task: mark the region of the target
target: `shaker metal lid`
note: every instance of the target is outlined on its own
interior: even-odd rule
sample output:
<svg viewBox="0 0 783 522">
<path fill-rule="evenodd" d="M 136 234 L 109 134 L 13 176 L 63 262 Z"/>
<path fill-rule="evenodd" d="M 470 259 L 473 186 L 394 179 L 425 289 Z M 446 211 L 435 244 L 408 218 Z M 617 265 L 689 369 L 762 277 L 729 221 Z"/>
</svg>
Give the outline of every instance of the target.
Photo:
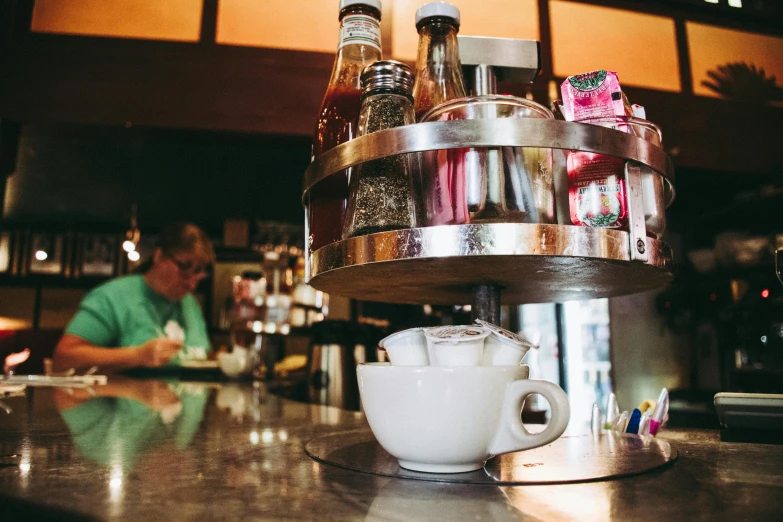
<svg viewBox="0 0 783 522">
<path fill-rule="evenodd" d="M 375 90 L 382 89 L 391 89 L 400 90 L 409 95 L 412 93 L 414 81 L 414 75 L 411 69 L 405 64 L 401 62 L 393 60 L 381 60 L 372 63 L 365 67 L 361 74 L 360 78 L 364 93 Z"/>
<path fill-rule="evenodd" d="M 358 4 L 362 5 L 366 5 L 374 8 L 381 12 L 382 9 L 381 0 L 340 0 L 339 10 L 341 11 L 347 7 Z"/>
<path fill-rule="evenodd" d="M 451 18 L 458 27 L 460 24 L 460 13 L 458 8 L 449 2 L 440 2 L 432 2 L 422 5 L 417 11 L 415 17 L 415 24 L 417 28 L 421 22 L 428 18 L 437 17 L 442 17 Z"/>
</svg>

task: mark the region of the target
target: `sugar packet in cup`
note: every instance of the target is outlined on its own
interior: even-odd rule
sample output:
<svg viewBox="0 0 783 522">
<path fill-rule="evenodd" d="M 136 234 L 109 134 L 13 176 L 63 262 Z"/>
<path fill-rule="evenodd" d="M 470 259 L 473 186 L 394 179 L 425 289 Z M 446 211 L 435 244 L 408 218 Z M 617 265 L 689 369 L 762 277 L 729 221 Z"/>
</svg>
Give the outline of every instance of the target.
<svg viewBox="0 0 783 522">
<path fill-rule="evenodd" d="M 601 117 L 633 115 L 633 109 L 621 89 L 617 72 L 598 70 L 586 73 L 570 76 L 561 84 L 561 95 L 563 99 L 562 112 L 567 121 L 578 121 Z"/>
<path fill-rule="evenodd" d="M 572 151 L 567 153 L 567 169 L 570 219 L 571 225 L 608 228 L 626 228 L 628 224 L 628 213 L 623 159 L 590 152 Z M 594 124 L 625 132 L 629 131 L 625 118 L 634 114 L 634 110 L 622 91 L 617 73 L 603 69 L 586 73 L 570 76 L 561 84 L 561 93 L 563 100 L 562 112 L 566 120 Z"/>
</svg>

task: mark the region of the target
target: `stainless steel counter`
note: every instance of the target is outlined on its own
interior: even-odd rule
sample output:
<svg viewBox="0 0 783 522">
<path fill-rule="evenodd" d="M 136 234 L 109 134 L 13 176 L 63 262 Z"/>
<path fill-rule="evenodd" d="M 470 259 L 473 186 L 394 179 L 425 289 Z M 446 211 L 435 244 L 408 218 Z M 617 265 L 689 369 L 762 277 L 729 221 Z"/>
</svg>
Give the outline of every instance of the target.
<svg viewBox="0 0 783 522">
<path fill-rule="evenodd" d="M 656 520 L 773 520 L 783 515 L 783 445 L 720 442 L 717 431 L 665 431 L 659 434 L 679 450 L 679 461 L 665 469 L 634 477 L 590 483 L 540 486 L 498 486 L 432 483 L 374 476 L 320 464 L 306 455 L 303 446 L 314 437 L 367 426 L 362 414 L 290 401 L 268 393 L 262 383 L 184 383 L 114 378 L 94 399 L 82 391 L 28 390 L 26 395 L 3 400 L 14 410 L 9 414 L 0 411 L 0 520 L 309 520 Z"/>
</svg>

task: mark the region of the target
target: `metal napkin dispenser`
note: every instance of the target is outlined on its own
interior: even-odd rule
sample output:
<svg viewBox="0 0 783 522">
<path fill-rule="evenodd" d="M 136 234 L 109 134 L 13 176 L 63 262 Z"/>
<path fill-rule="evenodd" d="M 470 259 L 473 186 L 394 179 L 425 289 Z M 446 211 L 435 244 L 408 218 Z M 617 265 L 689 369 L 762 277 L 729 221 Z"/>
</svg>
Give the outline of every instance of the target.
<svg viewBox="0 0 783 522">
<path fill-rule="evenodd" d="M 495 80 L 528 83 L 533 82 L 540 72 L 540 42 L 533 40 L 487 37 L 466 36 L 458 36 L 460 56 L 460 60 L 464 70 L 466 81 L 471 85 L 473 94 L 492 94 L 496 92 L 494 84 Z M 476 79 L 488 76 L 492 76 L 492 85 L 484 85 Z"/>
</svg>

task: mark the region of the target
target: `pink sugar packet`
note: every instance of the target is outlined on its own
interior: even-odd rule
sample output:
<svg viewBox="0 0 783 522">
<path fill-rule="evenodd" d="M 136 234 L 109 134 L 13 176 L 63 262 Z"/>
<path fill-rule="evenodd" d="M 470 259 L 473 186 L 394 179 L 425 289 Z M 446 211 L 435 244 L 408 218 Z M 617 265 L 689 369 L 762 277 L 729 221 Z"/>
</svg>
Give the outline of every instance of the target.
<svg viewBox="0 0 783 522">
<path fill-rule="evenodd" d="M 572 151 L 567 154 L 567 164 L 570 216 L 572 225 L 607 228 L 627 228 L 628 213 L 625 182 L 623 178 L 624 160 L 594 153 Z M 561 85 L 561 93 L 563 100 L 562 112 L 567 121 L 591 121 L 595 124 L 627 132 L 628 126 L 614 118 L 632 115 L 632 109 L 622 93 L 617 74 L 606 69 L 568 77 Z"/>
<path fill-rule="evenodd" d="M 617 73 L 604 70 L 600 70 L 591 72 L 570 76 L 561 84 L 561 93 L 563 101 L 562 111 L 567 121 L 578 121 L 590 118 L 621 116 L 627 115 L 626 104 L 620 85 Z"/>
</svg>

